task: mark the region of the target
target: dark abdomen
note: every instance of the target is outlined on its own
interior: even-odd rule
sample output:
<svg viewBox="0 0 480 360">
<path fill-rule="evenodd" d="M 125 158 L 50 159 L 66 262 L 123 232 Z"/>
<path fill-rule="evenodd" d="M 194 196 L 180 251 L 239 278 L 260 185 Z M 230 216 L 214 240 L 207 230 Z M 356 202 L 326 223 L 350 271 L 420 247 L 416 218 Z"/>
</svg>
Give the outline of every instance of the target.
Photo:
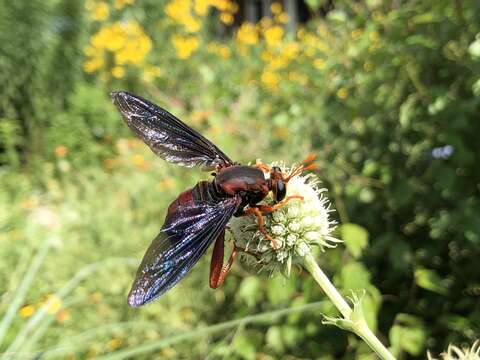
<svg viewBox="0 0 480 360">
<path fill-rule="evenodd" d="M 178 207 L 186 207 L 197 204 L 208 202 L 216 202 L 222 199 L 222 196 L 216 192 L 213 183 L 209 181 L 201 181 L 194 186 L 194 187 L 183 192 L 171 203 L 168 209 L 167 214 L 174 214 L 177 210 Z"/>
</svg>

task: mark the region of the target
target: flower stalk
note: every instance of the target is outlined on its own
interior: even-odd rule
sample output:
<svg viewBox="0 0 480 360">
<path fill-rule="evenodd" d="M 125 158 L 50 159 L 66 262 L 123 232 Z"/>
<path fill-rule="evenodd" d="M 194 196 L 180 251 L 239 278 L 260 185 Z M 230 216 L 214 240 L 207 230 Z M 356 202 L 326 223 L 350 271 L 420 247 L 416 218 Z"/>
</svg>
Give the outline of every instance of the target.
<svg viewBox="0 0 480 360">
<path fill-rule="evenodd" d="M 312 276 L 342 315 L 344 318 L 336 319 L 327 317 L 325 323 L 336 325 L 343 329 L 348 330 L 353 332 L 365 341 L 370 348 L 383 360 L 395 360 L 395 358 L 383 344 L 379 340 L 368 326 L 363 314 L 361 307 L 361 300 L 354 296 L 354 309 L 351 308 L 322 270 L 318 265 L 311 252 L 303 258 L 303 266 L 309 271 Z"/>
<path fill-rule="evenodd" d="M 304 175 L 297 174 L 289 178 L 287 186 L 287 196 L 304 199 L 290 201 L 274 211 L 265 213 L 263 220 L 264 232 L 260 231 L 256 218 L 252 216 L 234 218 L 230 223 L 230 230 L 236 245 L 255 257 L 246 257 L 257 267 L 270 273 L 279 272 L 288 277 L 293 264 L 300 265 L 307 269 L 339 311 L 343 317 L 336 318 L 325 317 L 323 324 L 331 324 L 356 334 L 367 343 L 374 352 L 383 360 L 395 360 L 394 357 L 369 328 L 364 316 L 362 304 L 362 298 L 353 293 L 351 299 L 353 309 L 345 300 L 318 265 L 312 253 L 312 248 L 319 248 L 324 254 L 329 248 L 334 248 L 342 241 L 332 236 L 336 223 L 329 215 L 333 210 L 325 194 L 327 190 L 320 187 L 320 180 L 314 174 Z M 299 167 L 288 168 L 282 164 L 271 164 L 281 167 L 284 174 L 293 174 Z M 265 205 L 274 206 L 273 198 L 267 197 L 264 201 Z M 272 241 L 264 235 L 266 231 L 275 241 L 277 246 L 273 246 Z"/>
</svg>

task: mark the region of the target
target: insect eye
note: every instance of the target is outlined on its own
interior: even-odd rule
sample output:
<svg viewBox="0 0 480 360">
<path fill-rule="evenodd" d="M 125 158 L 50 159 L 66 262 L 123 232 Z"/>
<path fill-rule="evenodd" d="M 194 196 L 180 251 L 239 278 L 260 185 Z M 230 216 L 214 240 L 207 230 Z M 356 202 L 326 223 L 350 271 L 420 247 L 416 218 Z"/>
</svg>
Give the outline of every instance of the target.
<svg viewBox="0 0 480 360">
<path fill-rule="evenodd" d="M 278 180 L 275 187 L 274 188 L 273 194 L 274 196 L 274 200 L 277 202 L 281 201 L 285 198 L 286 194 L 286 187 L 285 183 L 281 180 Z"/>
</svg>

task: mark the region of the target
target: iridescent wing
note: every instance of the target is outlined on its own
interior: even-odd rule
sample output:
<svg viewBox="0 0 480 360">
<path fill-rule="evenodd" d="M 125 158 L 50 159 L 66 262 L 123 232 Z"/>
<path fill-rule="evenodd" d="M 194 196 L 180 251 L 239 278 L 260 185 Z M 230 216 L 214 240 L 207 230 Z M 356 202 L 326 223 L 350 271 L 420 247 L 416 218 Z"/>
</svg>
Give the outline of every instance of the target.
<svg viewBox="0 0 480 360">
<path fill-rule="evenodd" d="M 113 92 L 111 95 L 113 101 L 121 113 L 123 118 L 131 130 L 150 147 L 153 152 L 167 161 L 188 167 L 199 166 L 212 169 L 219 167 L 226 167 L 235 164 L 230 158 L 211 142 L 170 113 L 156 105 L 142 98 L 126 92 Z"/>
<path fill-rule="evenodd" d="M 209 195 L 204 196 L 206 189 L 198 187 L 203 183 L 199 183 L 194 189 L 184 192 L 170 206 L 163 227 L 148 249 L 140 265 L 128 297 L 129 306 L 138 307 L 155 299 L 178 283 L 190 270 L 205 252 L 209 246 L 222 232 L 242 201 L 239 197 L 229 198 L 216 202 L 205 200 Z"/>
</svg>

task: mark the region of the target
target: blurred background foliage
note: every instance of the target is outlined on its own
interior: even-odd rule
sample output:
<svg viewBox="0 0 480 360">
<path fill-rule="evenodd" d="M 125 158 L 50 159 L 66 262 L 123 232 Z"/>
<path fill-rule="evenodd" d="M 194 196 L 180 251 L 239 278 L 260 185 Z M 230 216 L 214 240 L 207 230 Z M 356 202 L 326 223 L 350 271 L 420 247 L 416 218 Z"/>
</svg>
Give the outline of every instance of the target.
<svg viewBox="0 0 480 360">
<path fill-rule="evenodd" d="M 127 308 L 125 298 L 139 259 L 161 225 L 165 210 L 177 194 L 206 176 L 198 171 L 178 168 L 156 158 L 142 143 L 133 138 L 108 99 L 110 90 L 126 89 L 148 98 L 170 110 L 212 140 L 237 161 L 301 161 L 310 151 L 318 154 L 318 175 L 327 187 L 340 223 L 337 234 L 346 244 L 318 257 L 341 289 L 367 289 L 366 304 L 369 321 L 400 359 L 424 358 L 428 348 L 437 354 L 450 343 L 471 343 L 480 334 L 480 195 L 480 3 L 476 0 L 334 1 L 316 0 L 302 1 L 304 18 L 293 19 L 285 10 L 292 2 L 268 2 L 267 15 L 254 22 L 244 21 L 245 2 L 229 0 L 33 0 L 0 2 L 0 273 L 0 345 L 3 357 L 79 358 L 110 357 L 209 359 L 372 359 L 369 350 L 356 338 L 321 324 L 321 314 L 335 313 L 326 301 L 304 307 L 325 297 L 301 270 L 288 279 L 264 277 L 237 263 L 221 290 L 208 289 L 208 254 L 181 284 L 151 305 L 135 310 Z M 194 330 L 233 319 L 245 320 L 199 332 Z M 250 316 L 266 312 L 268 316 L 253 324 Z M 288 308 L 280 317 L 268 312 Z"/>
</svg>

